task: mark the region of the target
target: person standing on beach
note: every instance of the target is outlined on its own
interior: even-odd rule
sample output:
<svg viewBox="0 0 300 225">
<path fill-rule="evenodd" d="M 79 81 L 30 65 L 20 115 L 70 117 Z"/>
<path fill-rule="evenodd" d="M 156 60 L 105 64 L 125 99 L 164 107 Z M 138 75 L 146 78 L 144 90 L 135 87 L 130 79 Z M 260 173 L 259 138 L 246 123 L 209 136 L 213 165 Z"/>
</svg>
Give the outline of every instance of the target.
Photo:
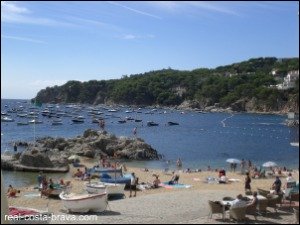
<svg viewBox="0 0 300 225">
<path fill-rule="evenodd" d="M 246 173 L 245 184 L 245 192 L 250 191 L 251 193 L 251 185 L 250 187 L 251 179 L 249 173 L 249 172 Z"/>
<path fill-rule="evenodd" d="M 178 168 L 182 168 L 182 163 L 181 158 L 178 158 L 177 162 L 176 163 Z"/>
<path fill-rule="evenodd" d="M 244 159 L 242 159 L 241 164 L 241 173 L 244 174 L 245 172 L 245 167 L 246 161 L 245 163 Z"/>
<path fill-rule="evenodd" d="M 130 196 L 128 197 L 132 197 L 132 191 L 136 192 L 135 193 L 133 197 L 136 197 L 136 193 L 137 189 L 136 191 L 136 186 L 138 182 L 138 178 L 136 178 L 135 173 L 132 173 L 131 176 L 130 191 Z"/>
</svg>

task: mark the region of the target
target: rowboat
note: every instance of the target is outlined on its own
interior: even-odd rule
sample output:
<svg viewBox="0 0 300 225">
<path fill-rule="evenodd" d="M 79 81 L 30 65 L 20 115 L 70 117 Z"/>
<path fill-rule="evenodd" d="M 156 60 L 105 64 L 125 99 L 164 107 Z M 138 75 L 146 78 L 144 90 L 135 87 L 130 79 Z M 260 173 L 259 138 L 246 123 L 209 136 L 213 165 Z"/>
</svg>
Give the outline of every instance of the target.
<svg viewBox="0 0 300 225">
<path fill-rule="evenodd" d="M 85 190 L 89 193 L 102 193 L 106 191 L 108 195 L 108 197 L 115 196 L 123 196 L 124 194 L 124 189 L 126 184 L 121 184 L 115 183 L 117 184 L 111 183 L 95 182 L 87 183 L 89 182 L 85 183 L 86 188 Z"/>
<path fill-rule="evenodd" d="M 90 211 L 93 212 L 101 212 L 105 210 L 106 210 L 108 202 L 107 199 L 107 194 L 106 192 L 97 194 L 84 194 L 78 195 L 71 193 L 72 194 L 67 194 L 63 192 L 59 196 L 61 199 L 63 203 L 64 208 L 65 208 L 70 212 L 86 213 Z"/>
</svg>

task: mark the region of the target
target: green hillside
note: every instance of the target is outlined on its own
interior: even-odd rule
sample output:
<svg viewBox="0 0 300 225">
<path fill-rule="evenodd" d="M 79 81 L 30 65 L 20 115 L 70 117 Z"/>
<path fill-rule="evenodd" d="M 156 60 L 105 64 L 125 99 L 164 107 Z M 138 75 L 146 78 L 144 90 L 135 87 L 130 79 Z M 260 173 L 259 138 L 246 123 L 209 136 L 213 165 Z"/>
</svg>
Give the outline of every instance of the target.
<svg viewBox="0 0 300 225">
<path fill-rule="evenodd" d="M 148 105 L 177 106 L 184 102 L 189 100 L 195 102 L 197 108 L 202 108 L 216 104 L 224 108 L 231 107 L 235 110 L 246 110 L 237 106 L 240 102 L 249 103 L 254 110 L 261 111 L 279 111 L 284 109 L 288 105 L 293 105 L 290 107 L 298 109 L 299 95 L 299 79 L 295 88 L 284 91 L 280 91 L 268 87 L 277 83 L 277 82 L 271 74 L 272 69 L 276 69 L 278 74 L 284 77 L 290 70 L 299 70 L 299 58 L 281 59 L 271 58 L 257 58 L 246 61 L 225 66 L 221 66 L 214 69 L 201 68 L 190 71 L 182 71 L 170 69 L 166 69 L 139 74 L 125 76 L 121 79 L 111 80 L 92 80 L 87 82 L 69 81 L 65 84 L 61 86 L 48 87 L 38 92 L 35 100 L 45 103 L 55 102 L 74 103 L 87 103 L 92 104 L 109 103 L 133 105 Z"/>
</svg>

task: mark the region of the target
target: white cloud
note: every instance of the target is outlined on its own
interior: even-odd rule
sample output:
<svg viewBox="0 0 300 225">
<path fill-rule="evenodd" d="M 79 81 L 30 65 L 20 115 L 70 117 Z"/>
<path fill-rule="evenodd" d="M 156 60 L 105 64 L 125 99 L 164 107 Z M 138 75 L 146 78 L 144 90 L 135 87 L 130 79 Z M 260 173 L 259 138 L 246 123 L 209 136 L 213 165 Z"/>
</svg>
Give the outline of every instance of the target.
<svg viewBox="0 0 300 225">
<path fill-rule="evenodd" d="M 23 37 L 11 36 L 5 35 L 1 35 L 1 38 L 10 39 L 19 41 L 23 41 L 36 43 L 45 44 L 46 42 L 39 40 L 28 38 Z"/>
<path fill-rule="evenodd" d="M 30 12 L 27 8 L 23 7 L 16 6 L 13 2 L 1 1 L 1 14 L 4 13 L 10 13 L 19 14 L 26 13 L 30 13 Z"/>
<path fill-rule="evenodd" d="M 148 39 L 155 38 L 155 35 L 151 34 L 145 35 L 136 35 L 130 34 L 126 34 L 122 36 L 119 38 L 127 40 L 142 39 Z"/>
<path fill-rule="evenodd" d="M 226 7 L 224 2 L 216 2 L 196 1 L 150 1 L 149 0 L 148 5 L 158 8 L 162 10 L 176 12 L 190 12 L 191 10 L 198 9 L 210 12 L 219 13 L 230 15 L 239 15 L 237 12 L 229 8 L 230 7 L 234 5 L 232 4 L 226 3 Z"/>
<path fill-rule="evenodd" d="M 1 2 L 1 22 L 9 23 L 28 24 L 36 25 L 57 26 L 77 26 L 74 24 L 70 23 L 46 18 L 36 17 L 33 16 L 33 12 L 28 9 L 24 7 L 16 6 L 18 5 L 13 2 Z"/>
<path fill-rule="evenodd" d="M 157 19 L 162 19 L 162 18 L 156 15 L 152 14 L 142 11 L 135 9 L 132 8 L 118 3 L 116 2 L 108 1 L 109 4 L 110 2 L 110 4 L 118 6 L 134 12 L 139 14 L 151 17 Z"/>
</svg>

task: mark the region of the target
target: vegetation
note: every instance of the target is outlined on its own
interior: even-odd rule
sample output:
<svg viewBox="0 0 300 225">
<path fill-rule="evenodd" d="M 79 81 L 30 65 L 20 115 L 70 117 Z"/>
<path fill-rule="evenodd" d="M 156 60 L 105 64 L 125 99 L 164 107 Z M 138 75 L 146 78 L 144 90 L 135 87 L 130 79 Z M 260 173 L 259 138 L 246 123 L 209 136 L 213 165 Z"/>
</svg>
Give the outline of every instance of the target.
<svg viewBox="0 0 300 225">
<path fill-rule="evenodd" d="M 278 109 L 278 104 L 288 102 L 291 96 L 299 100 L 299 80 L 295 88 L 287 91 L 280 91 L 269 87 L 277 83 L 271 73 L 275 68 L 278 73 L 284 76 L 291 70 L 299 70 L 299 58 L 283 59 L 279 60 L 275 58 L 256 58 L 226 66 L 218 67 L 214 69 L 198 69 L 190 71 L 181 71 L 170 69 L 166 69 L 128 76 L 123 76 L 123 79 L 102 81 L 93 80 L 86 82 L 70 81 L 61 86 L 48 87 L 38 92 L 36 100 L 40 102 L 46 102 L 87 103 L 93 104 L 106 103 L 112 103 L 134 105 L 151 105 L 176 106 L 187 100 L 197 101 L 200 107 L 210 106 L 218 103 L 223 107 L 228 107 L 242 99 L 246 101 L 254 101 L 258 105 L 263 105 L 270 110 Z"/>
</svg>

